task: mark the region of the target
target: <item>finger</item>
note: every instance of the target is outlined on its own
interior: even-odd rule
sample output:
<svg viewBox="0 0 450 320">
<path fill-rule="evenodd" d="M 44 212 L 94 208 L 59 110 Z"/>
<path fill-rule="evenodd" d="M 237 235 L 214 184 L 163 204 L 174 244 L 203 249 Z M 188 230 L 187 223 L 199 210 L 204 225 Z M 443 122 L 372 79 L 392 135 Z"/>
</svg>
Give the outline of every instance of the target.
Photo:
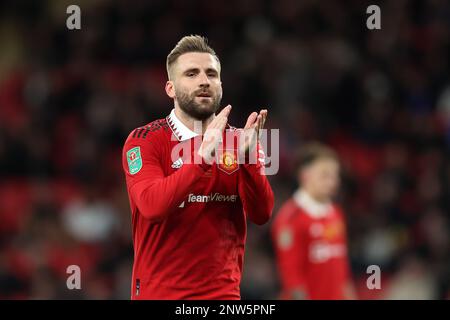
<svg viewBox="0 0 450 320">
<path fill-rule="evenodd" d="M 216 124 L 215 128 L 222 132 L 225 128 L 228 121 L 228 117 L 226 116 L 224 116 L 220 118 Z"/>
<path fill-rule="evenodd" d="M 208 128 L 215 128 L 217 127 L 217 123 L 221 118 L 226 117 L 230 114 L 231 108 L 232 108 L 231 105 L 227 105 L 226 107 L 222 109 L 222 110 L 211 122 L 208 126 Z"/>
<path fill-rule="evenodd" d="M 252 112 L 249 116 L 248 118 L 245 126 L 244 129 L 250 128 L 257 118 L 257 112 Z"/>
<path fill-rule="evenodd" d="M 223 115 L 219 118 L 218 118 L 214 125 L 214 128 L 216 128 L 220 129 L 225 127 L 227 122 L 228 122 L 228 117 L 227 115 Z"/>
<path fill-rule="evenodd" d="M 262 116 L 260 114 L 259 116 L 258 114 L 257 119 L 255 124 L 256 132 L 259 133 L 259 131 L 261 124 L 262 120 Z"/>
<path fill-rule="evenodd" d="M 218 115 L 219 116 L 228 116 L 230 112 L 232 107 L 231 105 L 227 105 Z"/>
<path fill-rule="evenodd" d="M 264 124 L 266 120 L 268 113 L 269 112 L 265 109 L 263 109 L 260 114 L 262 115 L 263 123 Z"/>
<path fill-rule="evenodd" d="M 266 118 L 268 113 L 266 109 L 264 109 L 260 111 L 260 114 L 262 118 L 260 123 L 259 130 L 263 129 L 265 124 Z"/>
<path fill-rule="evenodd" d="M 226 116 L 225 116 L 220 120 L 219 124 L 219 128 L 222 130 L 224 129 L 228 121 L 228 117 Z"/>
<path fill-rule="evenodd" d="M 230 106 L 232 105 L 227 105 L 226 107 L 222 109 L 220 113 L 215 117 L 213 121 L 215 120 L 217 121 L 221 118 L 225 116 L 226 118 L 230 113 L 232 107 Z"/>
<path fill-rule="evenodd" d="M 231 105 L 227 105 L 222 111 L 219 115 L 224 119 L 225 123 L 225 125 L 228 119 L 228 117 L 231 111 L 232 107 Z"/>
</svg>

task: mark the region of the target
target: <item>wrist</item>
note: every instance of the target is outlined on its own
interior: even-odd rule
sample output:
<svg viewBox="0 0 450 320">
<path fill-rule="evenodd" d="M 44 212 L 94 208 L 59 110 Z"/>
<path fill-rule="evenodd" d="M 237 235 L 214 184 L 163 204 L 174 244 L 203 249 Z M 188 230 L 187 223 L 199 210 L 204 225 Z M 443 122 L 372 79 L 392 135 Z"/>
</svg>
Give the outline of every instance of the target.
<svg viewBox="0 0 450 320">
<path fill-rule="evenodd" d="M 199 166 L 205 171 L 209 170 L 211 167 L 213 163 L 213 158 L 210 157 L 210 158 L 204 156 L 203 152 L 200 149 L 196 154 L 195 159 L 192 160 L 194 160 L 193 163 L 198 165 Z"/>
</svg>

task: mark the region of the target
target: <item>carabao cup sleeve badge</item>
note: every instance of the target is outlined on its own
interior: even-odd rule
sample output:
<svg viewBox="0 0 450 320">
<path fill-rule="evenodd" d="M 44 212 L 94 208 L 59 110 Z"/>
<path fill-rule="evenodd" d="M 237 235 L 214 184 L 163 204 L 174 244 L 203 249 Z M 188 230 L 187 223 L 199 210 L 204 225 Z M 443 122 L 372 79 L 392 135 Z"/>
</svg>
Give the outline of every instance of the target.
<svg viewBox="0 0 450 320">
<path fill-rule="evenodd" d="M 133 175 L 137 173 L 141 170 L 142 166 L 142 159 L 141 154 L 140 147 L 135 147 L 127 151 L 126 155 L 127 157 L 127 161 L 129 169 L 129 173 Z"/>
</svg>

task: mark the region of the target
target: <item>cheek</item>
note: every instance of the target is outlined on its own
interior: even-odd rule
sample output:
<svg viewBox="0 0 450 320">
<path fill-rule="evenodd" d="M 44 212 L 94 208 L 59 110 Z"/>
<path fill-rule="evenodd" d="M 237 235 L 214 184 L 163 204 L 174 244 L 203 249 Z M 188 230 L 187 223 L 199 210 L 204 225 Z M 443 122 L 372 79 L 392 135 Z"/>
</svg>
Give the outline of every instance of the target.
<svg viewBox="0 0 450 320">
<path fill-rule="evenodd" d="M 217 93 L 222 93 L 222 86 L 220 81 L 216 81 L 218 82 L 212 82 L 212 86 Z"/>
<path fill-rule="evenodd" d="M 191 90 L 184 84 L 180 83 L 179 82 L 175 88 L 175 91 L 177 95 L 189 95 L 191 94 Z"/>
<path fill-rule="evenodd" d="M 330 177 L 329 183 L 328 184 L 330 189 L 334 190 L 338 188 L 339 184 L 339 180 L 338 179 L 334 177 Z"/>
<path fill-rule="evenodd" d="M 327 191 L 331 191 L 330 190 L 335 188 L 336 186 L 336 179 L 333 177 L 329 175 L 318 175 L 316 179 L 315 178 L 317 188 L 319 189 L 323 189 Z"/>
<path fill-rule="evenodd" d="M 315 175 L 311 175 L 310 178 L 311 183 L 314 187 L 315 189 L 319 191 L 324 188 L 324 183 L 325 185 L 326 181 L 322 175 L 318 174 L 313 174 Z"/>
</svg>

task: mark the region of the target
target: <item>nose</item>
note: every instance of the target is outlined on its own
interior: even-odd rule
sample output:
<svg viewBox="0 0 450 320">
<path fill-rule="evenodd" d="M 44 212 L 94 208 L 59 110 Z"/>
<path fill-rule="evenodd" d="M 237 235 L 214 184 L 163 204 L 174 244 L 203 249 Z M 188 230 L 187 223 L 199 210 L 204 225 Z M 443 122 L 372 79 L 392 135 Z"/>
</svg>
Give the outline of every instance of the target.
<svg viewBox="0 0 450 320">
<path fill-rule="evenodd" d="M 201 73 L 200 80 L 200 84 L 198 85 L 202 88 L 208 88 L 210 85 L 210 81 L 208 77 L 205 73 Z"/>
</svg>

